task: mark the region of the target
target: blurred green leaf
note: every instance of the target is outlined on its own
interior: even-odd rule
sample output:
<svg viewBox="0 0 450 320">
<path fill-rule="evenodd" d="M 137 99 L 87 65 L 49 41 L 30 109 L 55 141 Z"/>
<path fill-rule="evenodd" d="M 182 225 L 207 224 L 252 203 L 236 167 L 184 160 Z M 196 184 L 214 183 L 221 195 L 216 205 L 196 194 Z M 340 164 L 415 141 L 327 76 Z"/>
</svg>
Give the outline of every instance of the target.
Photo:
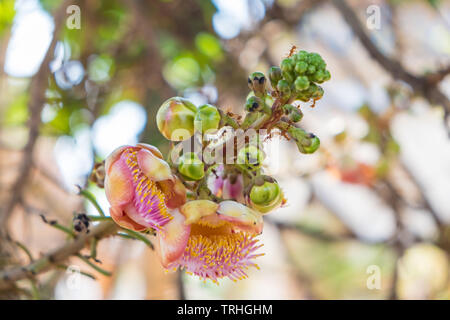
<svg viewBox="0 0 450 320">
<path fill-rule="evenodd" d="M 107 82 L 111 78 L 114 73 L 115 67 L 114 61 L 109 55 L 103 54 L 104 55 L 97 56 L 92 59 L 89 64 L 88 69 L 89 78 L 95 82 L 102 83 Z"/>
<path fill-rule="evenodd" d="M 216 37 L 212 35 L 207 33 L 201 32 L 196 36 L 195 41 L 196 46 L 199 51 L 200 52 L 205 55 L 211 59 L 215 61 L 219 61 L 223 59 L 223 54 L 221 46 L 219 41 Z"/>
<path fill-rule="evenodd" d="M 4 116 L 4 121 L 3 119 L 5 125 L 20 125 L 24 124 L 27 120 L 29 116 L 28 108 L 27 103 L 28 105 L 29 96 L 26 94 L 22 94 L 17 97 L 12 102 L 7 109 Z"/>
<path fill-rule="evenodd" d="M 199 81 L 201 73 L 200 67 L 197 61 L 189 54 L 184 54 L 167 63 L 163 71 L 164 76 L 169 83 L 174 87 L 179 89 L 183 89 L 188 87 L 193 86 Z"/>
<path fill-rule="evenodd" d="M 3 0 L 1 1 L 0 2 L 0 35 L 2 35 L 5 30 L 11 26 L 15 15 L 14 2 L 14 0 Z"/>
</svg>

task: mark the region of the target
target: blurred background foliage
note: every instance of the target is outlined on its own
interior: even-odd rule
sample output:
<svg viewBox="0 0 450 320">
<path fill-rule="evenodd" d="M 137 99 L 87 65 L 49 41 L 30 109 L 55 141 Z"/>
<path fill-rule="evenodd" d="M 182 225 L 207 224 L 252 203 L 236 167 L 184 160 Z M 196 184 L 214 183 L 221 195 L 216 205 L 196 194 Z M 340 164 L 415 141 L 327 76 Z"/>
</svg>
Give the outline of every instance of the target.
<svg viewBox="0 0 450 320">
<path fill-rule="evenodd" d="M 100 0 L 96 1 L 0 0 L 0 163 L 2 216 L 2 234 L 22 243 L 36 256 L 58 246 L 64 239 L 63 235 L 43 224 L 37 212 L 69 224 L 74 212 L 96 213 L 91 205 L 82 201 L 76 194 L 75 185 L 87 186 L 107 212 L 108 207 L 103 191 L 86 181 L 95 161 L 100 161 L 118 146 L 140 141 L 156 145 L 165 153 L 169 145 L 156 128 L 154 117 L 162 102 L 172 96 L 185 96 L 196 104 L 211 103 L 240 115 L 247 92 L 247 75 L 254 71 L 265 72 L 287 55 L 292 46 L 320 53 L 328 64 L 333 79 L 324 85 L 325 96 L 313 109 L 303 104 L 305 127 L 317 134 L 323 142 L 319 153 L 312 155 L 297 155 L 294 144 L 275 137 L 269 143 L 271 159 L 265 166 L 278 180 L 288 196 L 288 206 L 268 216 L 263 239 L 266 255 L 260 261 L 261 271 L 252 272 L 250 279 L 235 284 L 226 280 L 219 286 L 183 276 L 163 274 L 152 252 L 140 243 L 121 239 L 108 239 L 101 242 L 99 254 L 103 266 L 113 271 L 113 278 L 97 274 L 97 282 L 83 276 L 81 288 L 68 289 L 65 269 L 44 274 L 32 298 L 114 298 L 159 299 L 183 297 L 191 298 L 340 299 L 387 299 L 391 298 L 448 299 L 450 295 L 448 256 L 450 247 L 450 166 L 450 144 L 442 106 L 404 81 L 395 81 L 396 73 L 379 64 L 356 37 L 354 28 L 336 4 L 341 1 L 309 0 Z M 450 80 L 447 76 L 450 63 L 450 1 L 436 0 L 364 0 L 347 2 L 361 22 L 362 28 L 381 53 L 417 76 L 430 75 L 439 77 L 436 85 L 446 95 L 450 94 Z M 0 268 L 27 262 L 27 258 L 18 247 L 1 240 Z M 69 29 L 65 21 L 74 13 L 65 11 L 72 3 L 80 7 L 81 29 Z M 368 266 L 380 267 L 381 288 L 368 289 Z M 369 5 L 376 5 L 380 14 L 380 28 L 366 28 Z M 85 269 L 75 258 L 69 262 Z M 16 293 L 6 292 L 2 295 L 9 298 Z M 26 282 L 19 287 L 30 288 Z"/>
</svg>

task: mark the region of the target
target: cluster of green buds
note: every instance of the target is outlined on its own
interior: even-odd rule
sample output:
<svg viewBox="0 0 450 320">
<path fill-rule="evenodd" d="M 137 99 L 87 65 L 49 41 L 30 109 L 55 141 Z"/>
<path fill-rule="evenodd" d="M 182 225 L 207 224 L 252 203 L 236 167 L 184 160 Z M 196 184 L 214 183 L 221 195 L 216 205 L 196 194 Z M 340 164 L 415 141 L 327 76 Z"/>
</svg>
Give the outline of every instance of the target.
<svg viewBox="0 0 450 320">
<path fill-rule="evenodd" d="M 263 72 L 253 72 L 248 79 L 249 93 L 244 104 L 245 115 L 243 120 L 233 114 L 224 112 L 214 105 L 206 104 L 197 107 L 188 100 L 178 97 L 170 98 L 162 104 L 157 114 L 157 127 L 164 137 L 174 142 L 182 142 L 206 134 L 219 136 L 223 127 L 239 129 L 245 133 L 252 129 L 265 129 L 270 133 L 272 129 L 278 129 L 283 135 L 296 143 L 299 152 L 306 154 L 314 153 L 320 147 L 320 141 L 317 136 L 302 129 L 299 125 L 304 116 L 299 102 L 317 102 L 325 93 L 320 85 L 331 78 L 325 62 L 319 54 L 300 51 L 282 60 L 281 65 L 271 67 L 268 73 L 268 79 Z M 284 201 L 283 192 L 275 179 L 263 174 L 263 163 L 265 156 L 259 145 L 246 142 L 242 146 L 233 141 L 235 162 L 222 164 L 225 176 L 242 175 L 244 183 L 243 189 L 245 204 L 263 214 L 280 206 Z M 203 157 L 197 152 L 184 152 L 174 165 L 172 169 L 187 186 L 192 186 L 193 196 L 201 194 L 202 200 L 206 194 L 213 201 L 221 201 L 219 194 L 201 189 L 207 188 L 207 179 L 214 173 L 218 165 L 203 162 Z M 202 152 L 208 147 L 209 141 L 201 139 Z M 238 140 L 235 135 L 231 141 Z"/>
<path fill-rule="evenodd" d="M 331 76 L 329 71 L 326 68 L 326 63 L 318 53 L 309 53 L 305 51 L 301 51 L 283 60 L 280 67 L 270 67 L 269 76 L 272 87 L 278 91 L 279 96 L 283 101 L 298 100 L 305 102 L 311 100 L 319 100 L 324 94 L 323 88 L 319 84 L 329 80 Z"/>
</svg>

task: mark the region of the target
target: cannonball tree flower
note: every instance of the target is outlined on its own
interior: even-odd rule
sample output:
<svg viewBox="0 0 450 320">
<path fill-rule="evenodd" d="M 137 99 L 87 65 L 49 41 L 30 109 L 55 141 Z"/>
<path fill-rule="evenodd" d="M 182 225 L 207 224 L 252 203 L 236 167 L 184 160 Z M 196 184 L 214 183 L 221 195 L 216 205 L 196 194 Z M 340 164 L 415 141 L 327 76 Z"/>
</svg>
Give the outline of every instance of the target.
<svg viewBox="0 0 450 320">
<path fill-rule="evenodd" d="M 105 190 L 107 198 L 111 206 L 110 211 L 111 216 L 116 223 L 123 227 L 137 231 L 142 231 L 148 228 L 153 228 L 159 230 L 173 218 L 168 209 L 178 207 L 186 202 L 186 189 L 176 176 L 172 174 L 169 166 L 162 158 L 162 154 L 156 147 L 145 144 L 139 144 L 135 146 L 123 146 L 118 148 L 109 155 L 105 162 Z"/>
<path fill-rule="evenodd" d="M 234 281 L 247 278 L 246 270 L 252 267 L 259 268 L 254 259 L 264 254 L 255 252 L 262 246 L 256 238 L 262 231 L 263 225 L 262 215 L 240 203 L 230 200 L 223 201 L 219 203 L 208 200 L 195 200 L 186 203 L 177 209 L 172 211 L 173 218 L 157 236 L 157 251 L 163 266 L 168 270 L 185 269 L 187 273 L 196 275 L 203 279 L 209 279 L 218 284 L 218 279 L 226 277 Z"/>
</svg>

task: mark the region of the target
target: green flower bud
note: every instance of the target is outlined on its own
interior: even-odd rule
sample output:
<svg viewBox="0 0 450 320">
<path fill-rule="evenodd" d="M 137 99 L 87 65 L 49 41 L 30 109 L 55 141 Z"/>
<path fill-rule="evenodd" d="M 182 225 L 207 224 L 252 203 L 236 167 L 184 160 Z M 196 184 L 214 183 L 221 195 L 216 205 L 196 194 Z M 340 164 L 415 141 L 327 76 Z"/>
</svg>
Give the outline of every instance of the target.
<svg viewBox="0 0 450 320">
<path fill-rule="evenodd" d="M 264 100 L 266 105 L 270 107 L 273 106 L 274 102 L 275 102 L 275 98 L 269 94 L 266 94 L 265 98 Z"/>
<path fill-rule="evenodd" d="M 262 213 L 267 213 L 280 206 L 282 202 L 284 197 L 280 187 L 276 182 L 265 182 L 260 186 L 254 185 L 250 192 L 250 205 L 256 210 Z"/>
<path fill-rule="evenodd" d="M 312 80 L 315 82 L 322 83 L 325 77 L 325 72 L 323 70 L 319 70 L 312 76 Z"/>
<path fill-rule="evenodd" d="M 308 56 L 309 55 L 307 51 L 302 50 L 297 53 L 299 60 L 303 61 L 306 60 L 307 60 Z"/>
<path fill-rule="evenodd" d="M 297 77 L 294 83 L 295 87 L 298 91 L 302 91 L 308 89 L 310 83 L 307 77 L 305 76 L 301 76 Z"/>
<path fill-rule="evenodd" d="M 263 97 L 259 97 L 261 100 L 265 102 L 266 106 L 272 106 L 275 100 L 274 96 L 273 98 L 269 93 L 266 93 Z M 255 95 L 253 91 L 250 91 L 246 98 L 247 101 L 250 97 L 256 96 Z"/>
<path fill-rule="evenodd" d="M 282 100 L 287 101 L 290 97 L 291 93 L 291 89 L 289 84 L 286 80 L 282 79 L 284 80 L 280 80 L 277 85 L 277 89 L 279 93 L 279 96 Z"/>
<path fill-rule="evenodd" d="M 287 104 L 283 106 L 284 113 L 289 117 L 289 120 L 295 123 L 301 121 L 303 115 L 302 111 L 295 107 L 289 104 Z"/>
<path fill-rule="evenodd" d="M 269 205 L 275 201 L 279 196 L 281 192 L 279 185 L 275 182 L 264 182 L 261 186 L 255 185 L 251 188 L 250 194 L 250 198 L 253 203 L 259 205 Z"/>
<path fill-rule="evenodd" d="M 192 152 L 189 152 L 182 155 L 179 160 L 178 170 L 186 179 L 191 180 L 201 180 L 204 176 L 204 163 L 200 160 L 196 154 Z"/>
<path fill-rule="evenodd" d="M 297 63 L 301 61 L 307 62 L 308 58 L 308 52 L 302 50 L 298 52 L 291 57 L 294 61 L 295 62 Z"/>
<path fill-rule="evenodd" d="M 280 68 L 276 66 L 272 66 L 269 71 L 269 78 L 271 82 L 272 88 L 274 88 L 275 89 L 279 80 L 281 80 L 282 77 L 281 70 Z"/>
<path fill-rule="evenodd" d="M 284 59 L 283 59 L 281 63 L 281 71 L 284 72 L 288 72 L 288 73 L 293 71 L 294 67 L 294 61 L 292 59 L 288 58 Z"/>
<path fill-rule="evenodd" d="M 301 92 L 297 95 L 296 99 L 304 102 L 308 102 L 310 100 L 310 96 L 303 92 Z"/>
<path fill-rule="evenodd" d="M 288 128 L 288 132 L 295 141 L 297 145 L 299 151 L 302 153 L 308 154 L 313 153 L 318 149 L 320 145 L 320 141 L 318 137 L 311 133 L 306 133 L 303 129 L 292 126 Z"/>
<path fill-rule="evenodd" d="M 248 98 L 244 106 L 246 111 L 251 112 L 261 111 L 263 109 L 264 103 L 262 99 L 256 96 L 252 96 Z"/>
<path fill-rule="evenodd" d="M 282 70 L 282 76 L 284 79 L 285 80 L 290 84 L 292 84 L 294 82 L 295 78 L 295 73 L 293 72 L 283 72 Z"/>
<path fill-rule="evenodd" d="M 190 138 L 194 133 L 194 118 L 197 110 L 194 104 L 186 99 L 179 97 L 174 97 L 165 101 L 158 110 L 156 117 L 157 126 L 162 135 L 169 140 L 174 141 L 181 141 Z"/>
<path fill-rule="evenodd" d="M 316 67 L 313 65 L 309 65 L 307 70 L 307 74 L 310 74 L 311 75 L 315 73 L 316 71 Z"/>
<path fill-rule="evenodd" d="M 317 85 L 311 82 L 310 81 L 310 86 L 303 92 L 308 98 L 308 100 L 319 90 Z"/>
<path fill-rule="evenodd" d="M 329 71 L 327 70 L 324 71 L 324 76 L 323 81 L 327 81 L 331 79 L 331 75 Z"/>
<path fill-rule="evenodd" d="M 260 112 L 251 112 L 247 113 L 242 123 L 241 127 L 243 130 L 247 129 L 261 118 L 265 115 L 264 114 Z"/>
<path fill-rule="evenodd" d="M 300 61 L 296 63 L 295 67 L 295 71 L 298 75 L 302 75 L 303 74 L 307 71 L 308 67 L 308 64 L 304 61 Z"/>
<path fill-rule="evenodd" d="M 244 168 L 251 170 L 257 169 L 257 168 L 261 167 L 264 157 L 263 152 L 259 150 L 256 146 L 251 145 L 243 148 L 239 150 L 237 157 L 237 164 L 243 167 Z"/>
<path fill-rule="evenodd" d="M 196 115 L 195 114 L 194 125 L 195 129 L 203 133 L 210 130 L 215 130 L 219 128 L 221 118 L 218 108 L 210 104 L 206 104 L 198 107 Z"/>
<path fill-rule="evenodd" d="M 263 96 L 266 92 L 266 78 L 264 74 L 260 72 L 254 72 L 249 76 L 248 81 L 249 88 L 258 96 Z"/>
<path fill-rule="evenodd" d="M 312 98 L 316 100 L 318 100 L 322 98 L 324 93 L 324 91 L 322 87 L 321 86 L 317 86 L 317 88 L 315 92 L 313 93 Z"/>
<path fill-rule="evenodd" d="M 321 56 L 317 53 L 310 53 L 308 59 L 309 63 L 315 66 L 316 67 L 320 67 L 320 66 L 323 62 L 323 60 Z"/>
</svg>

